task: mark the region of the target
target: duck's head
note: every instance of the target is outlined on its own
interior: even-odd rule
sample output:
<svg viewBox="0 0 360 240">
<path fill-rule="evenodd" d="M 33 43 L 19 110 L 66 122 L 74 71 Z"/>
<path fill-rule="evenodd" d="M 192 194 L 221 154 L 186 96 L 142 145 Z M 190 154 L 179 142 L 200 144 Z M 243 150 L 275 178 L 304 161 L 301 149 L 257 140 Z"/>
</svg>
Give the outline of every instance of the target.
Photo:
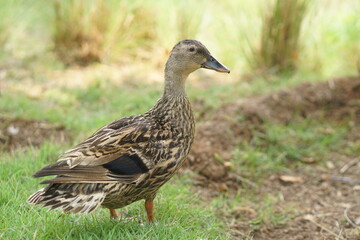
<svg viewBox="0 0 360 240">
<path fill-rule="evenodd" d="M 213 57 L 205 46 L 200 42 L 196 40 L 192 40 L 186 39 L 188 40 L 183 40 L 176 44 L 172 50 L 169 59 L 167 63 L 167 69 L 171 68 L 172 71 L 188 74 L 200 68 L 211 69 L 220 72 L 230 73 L 230 70 L 225 66 L 219 62 Z"/>
</svg>

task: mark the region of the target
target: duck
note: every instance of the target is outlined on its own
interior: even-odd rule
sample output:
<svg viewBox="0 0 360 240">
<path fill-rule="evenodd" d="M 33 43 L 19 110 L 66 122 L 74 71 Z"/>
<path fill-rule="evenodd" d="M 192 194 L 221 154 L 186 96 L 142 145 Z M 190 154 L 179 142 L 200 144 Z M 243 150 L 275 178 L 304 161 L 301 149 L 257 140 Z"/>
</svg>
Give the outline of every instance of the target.
<svg viewBox="0 0 360 240">
<path fill-rule="evenodd" d="M 165 66 L 165 84 L 162 96 L 151 109 L 144 113 L 136 115 L 124 117 L 105 125 L 84 141 L 63 153 L 55 163 L 46 166 L 32 176 L 36 178 L 48 176 L 53 176 L 53 178 L 42 181 L 45 186 L 30 196 L 27 201 L 28 203 L 42 206 L 51 209 L 59 209 L 66 213 L 78 213 L 87 214 L 92 212 L 101 206 L 109 209 L 111 218 L 117 218 L 122 215 L 117 210 L 137 201 L 144 200 L 148 223 L 154 222 L 154 200 L 158 191 L 177 171 L 183 164 L 187 157 L 194 139 L 195 131 L 195 122 L 192 107 L 185 90 L 185 83 L 190 73 L 198 69 L 203 68 L 225 73 L 230 73 L 229 69 L 213 57 L 205 46 L 198 40 L 187 39 L 179 42 L 173 47 Z"/>
</svg>

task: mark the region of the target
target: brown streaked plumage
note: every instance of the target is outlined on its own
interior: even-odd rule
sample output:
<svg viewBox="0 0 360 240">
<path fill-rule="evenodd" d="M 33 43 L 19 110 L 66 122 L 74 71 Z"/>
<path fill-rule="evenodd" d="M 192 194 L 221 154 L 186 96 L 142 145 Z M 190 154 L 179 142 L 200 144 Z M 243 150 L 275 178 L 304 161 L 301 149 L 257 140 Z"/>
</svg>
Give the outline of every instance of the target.
<svg viewBox="0 0 360 240">
<path fill-rule="evenodd" d="M 165 87 L 163 95 L 154 106 L 146 113 L 122 118 L 112 122 L 96 131 L 93 135 L 73 148 L 65 152 L 56 163 L 46 166 L 33 176 L 40 177 L 54 175 L 53 179 L 42 181 L 46 186 L 29 197 L 28 203 L 37 204 L 54 209 L 59 208 L 65 212 L 80 213 L 90 213 L 100 206 L 109 208 L 111 217 L 118 217 L 115 209 L 123 207 L 141 199 L 145 199 L 145 207 L 149 222 L 153 222 L 153 201 L 159 188 L 169 180 L 186 159 L 194 138 L 195 124 L 191 106 L 185 92 L 185 81 L 190 73 L 202 67 L 222 72 L 230 72 L 227 68 L 218 62 L 201 43 L 195 40 L 183 40 L 174 46 L 165 67 Z"/>
</svg>

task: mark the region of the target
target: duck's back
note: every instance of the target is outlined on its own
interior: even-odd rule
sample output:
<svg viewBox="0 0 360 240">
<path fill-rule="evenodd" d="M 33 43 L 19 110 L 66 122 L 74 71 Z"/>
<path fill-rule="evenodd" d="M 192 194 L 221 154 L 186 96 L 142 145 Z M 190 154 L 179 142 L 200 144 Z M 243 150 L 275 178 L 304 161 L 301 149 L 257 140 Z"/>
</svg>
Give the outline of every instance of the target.
<svg viewBox="0 0 360 240">
<path fill-rule="evenodd" d="M 125 184 L 117 183 L 113 185 L 104 187 L 111 189 L 108 193 L 103 205 L 109 208 L 117 208 L 125 206 L 133 202 L 141 199 L 145 199 L 150 201 L 155 198 L 156 193 L 159 188 L 168 181 L 181 166 L 186 159 L 194 138 L 195 124 L 193 115 L 190 103 L 187 97 L 181 97 L 168 99 L 163 96 L 151 110 L 144 115 L 150 127 L 149 131 L 151 134 L 146 144 L 142 147 L 138 145 L 133 148 L 136 152 L 141 152 L 141 156 L 145 159 L 149 159 L 152 164 L 153 164 L 149 171 L 141 175 L 134 184 Z"/>
</svg>

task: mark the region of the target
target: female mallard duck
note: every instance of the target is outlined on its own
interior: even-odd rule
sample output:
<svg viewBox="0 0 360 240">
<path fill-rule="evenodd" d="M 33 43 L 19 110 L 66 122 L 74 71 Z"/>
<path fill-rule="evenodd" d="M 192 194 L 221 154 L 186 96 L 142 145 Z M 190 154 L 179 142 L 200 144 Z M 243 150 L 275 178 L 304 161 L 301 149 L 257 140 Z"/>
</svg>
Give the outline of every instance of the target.
<svg viewBox="0 0 360 240">
<path fill-rule="evenodd" d="M 119 215 L 114 209 L 121 208 L 141 199 L 145 199 L 145 207 L 149 223 L 153 221 L 153 201 L 159 188 L 169 180 L 185 161 L 194 138 L 195 124 L 191 106 L 185 92 L 185 81 L 190 73 L 200 68 L 212 69 L 216 71 L 230 73 L 229 69 L 220 63 L 212 56 L 204 45 L 195 40 L 183 40 L 174 46 L 165 67 L 165 86 L 163 95 L 154 106 L 146 113 L 122 118 L 112 122 L 96 131 L 93 135 L 78 145 L 64 153 L 56 163 L 46 166 L 33 176 L 38 177 L 56 175 L 53 179 L 43 181 L 47 186 L 41 189 L 29 197 L 28 202 L 34 204 L 40 204 L 51 209 L 61 208 L 63 212 L 82 213 L 90 213 L 100 206 L 109 208 L 111 217 L 115 218 Z"/>
</svg>

